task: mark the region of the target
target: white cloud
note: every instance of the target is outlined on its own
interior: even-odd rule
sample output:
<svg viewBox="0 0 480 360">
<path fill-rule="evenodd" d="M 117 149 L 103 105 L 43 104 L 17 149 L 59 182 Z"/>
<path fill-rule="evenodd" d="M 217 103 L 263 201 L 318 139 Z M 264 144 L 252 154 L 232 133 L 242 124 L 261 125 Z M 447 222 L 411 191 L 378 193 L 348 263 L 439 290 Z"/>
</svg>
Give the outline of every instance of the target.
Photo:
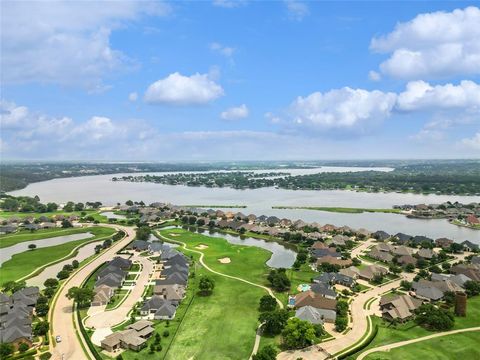
<svg viewBox="0 0 480 360">
<path fill-rule="evenodd" d="M 278 124 L 283 120 L 280 117 L 271 112 L 266 112 L 264 115 L 265 118 L 272 124 Z"/>
<path fill-rule="evenodd" d="M 406 90 L 398 95 L 396 109 L 403 111 L 435 110 L 450 109 L 461 109 L 470 112 L 480 112 L 480 86 L 472 81 L 464 80 L 458 85 L 449 84 L 433 86 L 426 82 L 420 81 L 409 82 L 406 87 Z"/>
<path fill-rule="evenodd" d="M 410 139 L 418 142 L 430 142 L 434 141 L 434 142 L 443 140 L 445 138 L 445 134 L 444 132 L 439 130 L 431 129 L 423 128 L 425 129 L 422 129 L 417 133 L 411 136 L 410 135 Z"/>
<path fill-rule="evenodd" d="M 213 6 L 227 8 L 234 8 L 242 6 L 247 2 L 244 0 L 213 0 L 212 2 Z"/>
<path fill-rule="evenodd" d="M 133 102 L 137 101 L 138 97 L 138 94 L 135 92 L 131 92 L 133 93 L 130 93 L 128 97 L 129 101 Z"/>
<path fill-rule="evenodd" d="M 191 76 L 185 76 L 175 72 L 163 79 L 157 81 L 149 86 L 145 94 L 145 101 L 152 104 L 165 104 L 182 106 L 185 105 L 199 105 L 206 104 L 224 95 L 224 89 L 210 78 L 208 74 L 201 74 L 197 73 Z"/>
<path fill-rule="evenodd" d="M 219 43 L 215 42 L 214 42 L 210 44 L 210 49 L 228 58 L 231 58 L 236 50 L 235 48 L 227 46 L 225 46 Z"/>
<path fill-rule="evenodd" d="M 57 1 L 53 7 L 51 3 L 39 1 L 30 2 L 20 1 L 2 2 L 2 55 L 0 59 L 0 66 L 2 70 L 2 81 L 6 83 L 26 83 L 35 82 L 87 87 L 92 92 L 107 90 L 101 81 L 112 71 L 131 67 L 135 64 L 122 53 L 111 46 L 110 41 L 111 31 L 144 15 L 166 15 L 170 9 L 163 3 L 128 1 L 118 1 L 107 4 L 100 2 Z"/>
<path fill-rule="evenodd" d="M 381 80 L 381 76 L 378 72 L 374 71 L 369 71 L 369 74 L 368 75 L 370 80 L 373 81 L 379 81 Z"/>
<path fill-rule="evenodd" d="M 480 132 L 478 132 L 471 138 L 466 138 L 462 140 L 461 141 L 462 145 L 463 145 L 471 149 L 480 151 Z"/>
<path fill-rule="evenodd" d="M 480 9 L 472 6 L 464 9 L 457 9 L 451 12 L 437 12 L 421 14 L 409 22 L 397 24 L 394 31 L 384 36 L 372 39 L 370 46 L 372 50 L 383 53 L 391 53 L 391 57 L 380 65 L 381 72 L 387 75 L 404 79 L 434 78 L 473 74 L 480 74 Z"/>
<path fill-rule="evenodd" d="M 224 111 L 220 114 L 220 117 L 225 120 L 233 120 L 242 119 L 248 117 L 249 113 L 249 111 L 248 107 L 244 104 L 241 105 L 236 107 L 232 107 Z"/>
<path fill-rule="evenodd" d="M 392 93 L 385 93 L 377 90 L 371 91 L 360 89 L 353 89 L 345 86 L 344 88 L 331 90 L 325 93 L 315 92 L 306 97 L 299 97 L 290 105 L 289 114 L 295 124 L 300 127 L 305 127 L 309 129 L 320 130 L 340 129 L 344 130 L 363 131 L 389 117 L 395 104 L 396 94 Z"/>
<path fill-rule="evenodd" d="M 306 3 L 294 0 L 286 0 L 285 3 L 289 16 L 293 19 L 299 21 L 303 20 L 303 18 L 309 14 L 309 9 Z"/>
</svg>

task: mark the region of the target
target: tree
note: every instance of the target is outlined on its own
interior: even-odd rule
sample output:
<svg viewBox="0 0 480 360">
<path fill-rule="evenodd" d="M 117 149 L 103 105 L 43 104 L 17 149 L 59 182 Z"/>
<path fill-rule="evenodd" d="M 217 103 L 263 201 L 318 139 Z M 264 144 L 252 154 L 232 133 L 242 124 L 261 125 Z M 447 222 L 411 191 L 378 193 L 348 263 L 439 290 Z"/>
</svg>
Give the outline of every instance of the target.
<svg viewBox="0 0 480 360">
<path fill-rule="evenodd" d="M 24 281 L 17 281 L 19 282 L 11 281 L 7 281 L 9 282 L 5 282 L 2 286 L 4 290 L 4 292 L 11 292 L 13 293 L 22 289 L 26 287 L 26 282 Z"/>
<path fill-rule="evenodd" d="M 480 282 L 471 280 L 465 282 L 464 287 L 468 297 L 475 296 L 480 294 Z"/>
<path fill-rule="evenodd" d="M 63 270 L 70 272 L 73 270 L 73 265 L 69 264 L 65 264 L 62 269 Z"/>
<path fill-rule="evenodd" d="M 28 247 L 31 251 L 32 250 L 36 249 L 37 246 L 34 244 L 29 244 Z"/>
<path fill-rule="evenodd" d="M 286 348 L 290 349 L 294 349 L 303 348 L 313 344 L 316 339 L 316 332 L 314 327 L 311 323 L 299 319 L 294 317 L 288 320 L 286 325 L 282 333 L 283 343 Z"/>
<path fill-rule="evenodd" d="M 57 204 L 53 202 L 49 202 L 49 204 L 48 202 L 46 206 L 47 208 L 47 212 L 53 212 L 57 210 L 58 209 L 58 205 Z"/>
<path fill-rule="evenodd" d="M 454 305 L 455 301 L 455 293 L 452 291 L 446 291 L 443 298 L 447 306 L 448 305 L 450 307 Z"/>
<path fill-rule="evenodd" d="M 78 260 L 73 260 L 71 266 L 72 264 L 73 269 L 77 269 L 79 267 L 79 263 Z"/>
<path fill-rule="evenodd" d="M 205 220 L 200 218 L 201 219 L 199 219 L 196 221 L 197 225 L 201 227 L 205 225 Z"/>
<path fill-rule="evenodd" d="M 55 291 L 55 288 L 49 287 L 48 287 L 43 291 L 44 293 L 44 295 L 48 297 L 49 298 L 50 298 L 54 295 Z"/>
<path fill-rule="evenodd" d="M 335 329 L 337 332 L 341 332 L 345 330 L 347 328 L 348 324 L 348 319 L 347 317 L 337 316 L 335 322 Z"/>
<path fill-rule="evenodd" d="M 35 311 L 38 316 L 46 316 L 48 313 L 49 309 L 49 305 L 46 303 L 42 304 L 39 304 L 35 306 Z"/>
<path fill-rule="evenodd" d="M 39 322 L 38 322 L 34 325 L 33 330 L 34 335 L 38 336 L 42 336 L 47 334 L 49 330 L 49 322 L 47 321 L 41 321 Z"/>
<path fill-rule="evenodd" d="M 63 210 L 66 212 L 72 212 L 74 207 L 74 203 L 70 201 L 63 207 Z"/>
<path fill-rule="evenodd" d="M 44 285 L 45 287 L 49 288 L 53 288 L 57 287 L 59 283 L 57 279 L 53 278 L 49 278 L 45 280 Z"/>
<path fill-rule="evenodd" d="M 291 283 L 286 274 L 286 270 L 282 268 L 278 268 L 280 269 L 272 269 L 269 274 L 267 278 L 273 288 L 278 291 L 285 291 L 290 289 Z"/>
<path fill-rule="evenodd" d="M 402 290 L 409 291 L 411 289 L 412 285 L 412 283 L 406 280 L 402 280 L 400 284 L 400 288 L 401 286 Z"/>
<path fill-rule="evenodd" d="M 289 317 L 288 311 L 284 309 L 277 310 L 261 313 L 259 317 L 259 321 L 264 324 L 263 327 L 264 333 L 271 335 L 276 335 L 281 333 L 287 322 Z"/>
<path fill-rule="evenodd" d="M 450 330 L 454 325 L 454 318 L 453 314 L 449 311 L 442 309 L 438 308 L 432 304 L 426 304 L 422 305 L 415 311 L 417 315 L 415 321 L 420 325 L 428 329 L 439 331 L 443 331 Z"/>
<path fill-rule="evenodd" d="M 57 275 L 57 277 L 60 281 L 61 280 L 68 278 L 70 274 L 69 271 L 65 270 L 61 270 Z"/>
<path fill-rule="evenodd" d="M 149 350 L 150 348 L 150 353 L 154 353 L 155 351 L 155 344 L 151 343 L 153 344 L 150 344 Z"/>
<path fill-rule="evenodd" d="M 215 286 L 215 282 L 212 277 L 207 276 L 203 276 L 200 278 L 199 285 L 200 293 L 205 296 L 208 295 L 210 295 L 212 293 Z"/>
<path fill-rule="evenodd" d="M 150 227 L 146 226 L 142 226 L 136 229 L 136 238 L 139 240 L 145 240 L 145 241 L 149 239 L 151 232 L 151 231 Z"/>
<path fill-rule="evenodd" d="M 337 316 L 346 317 L 348 313 L 348 309 L 349 307 L 348 303 L 344 300 L 339 300 L 336 305 L 336 308 Z"/>
<path fill-rule="evenodd" d="M 128 206 L 133 206 L 133 201 L 132 200 L 128 200 L 124 203 Z"/>
<path fill-rule="evenodd" d="M 23 342 L 19 344 L 18 347 L 19 352 L 22 353 L 26 352 L 29 349 L 29 345 L 26 343 Z"/>
<path fill-rule="evenodd" d="M 82 211 L 84 208 L 84 204 L 80 202 L 78 204 L 77 202 L 74 206 L 74 210 L 77 211 Z"/>
<path fill-rule="evenodd" d="M 415 268 L 414 264 L 409 263 L 409 265 L 408 263 L 405 267 L 406 272 L 412 273 L 415 269 Z"/>
<path fill-rule="evenodd" d="M 73 226 L 71 222 L 69 220 L 65 219 L 63 221 L 62 219 L 61 226 L 63 228 L 72 228 Z"/>
<path fill-rule="evenodd" d="M 277 306 L 277 302 L 275 298 L 269 295 L 264 295 L 260 300 L 260 304 L 259 309 L 261 312 L 270 311 L 271 311 L 275 310 Z"/>
<path fill-rule="evenodd" d="M 48 297 L 44 296 L 39 296 L 37 299 L 36 303 L 37 305 L 42 304 L 47 304 L 49 300 Z"/>
<path fill-rule="evenodd" d="M 155 336 L 155 344 L 159 344 L 161 340 L 161 335 L 158 333 L 156 333 Z"/>
<path fill-rule="evenodd" d="M 340 270 L 340 266 L 337 264 L 323 263 L 319 265 L 318 264 L 317 269 L 318 271 L 329 272 L 337 272 Z"/>
<path fill-rule="evenodd" d="M 461 243 L 457 243 L 453 242 L 455 243 L 450 244 L 449 250 L 453 253 L 461 253 L 463 250 L 463 245 L 459 244 Z"/>
<path fill-rule="evenodd" d="M 99 254 L 102 249 L 103 249 L 102 245 L 96 245 L 94 251 L 95 249 L 95 253 L 98 254 Z"/>
<path fill-rule="evenodd" d="M 14 350 L 14 348 L 12 344 L 10 343 L 1 343 L 0 346 L 0 358 L 5 358 L 10 355 L 13 354 Z"/>
<path fill-rule="evenodd" d="M 88 288 L 83 288 L 73 287 L 68 290 L 67 294 L 67 298 L 72 299 L 77 303 L 79 307 L 83 307 L 89 305 L 90 303 L 93 299 L 95 294 L 93 290 Z"/>
<path fill-rule="evenodd" d="M 170 334 L 168 330 L 164 330 L 163 335 L 163 337 L 169 337 Z"/>
<path fill-rule="evenodd" d="M 268 345 L 259 350 L 254 356 L 253 354 L 252 360 L 275 360 L 277 355 L 277 351 L 276 350 L 272 345 Z"/>
<path fill-rule="evenodd" d="M 402 269 L 400 267 L 393 264 L 390 264 L 389 267 L 389 271 L 394 274 L 396 275 L 401 273 L 402 271 Z"/>
</svg>

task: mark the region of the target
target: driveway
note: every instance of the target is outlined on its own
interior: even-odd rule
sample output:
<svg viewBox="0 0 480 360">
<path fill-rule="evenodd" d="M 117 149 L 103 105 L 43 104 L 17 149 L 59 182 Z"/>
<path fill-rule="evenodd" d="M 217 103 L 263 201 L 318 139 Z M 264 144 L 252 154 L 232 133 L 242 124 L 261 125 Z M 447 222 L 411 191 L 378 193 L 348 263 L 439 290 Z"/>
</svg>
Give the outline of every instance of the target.
<svg viewBox="0 0 480 360">
<path fill-rule="evenodd" d="M 105 262 L 113 259 L 116 253 L 133 240 L 135 236 L 133 228 L 116 225 L 101 224 L 104 226 L 108 226 L 119 230 L 123 230 L 127 235 L 125 238 L 116 242 L 108 249 L 99 256 L 72 274 L 66 281 L 63 286 L 56 295 L 56 300 L 51 306 L 49 318 L 51 325 L 51 333 L 53 337 L 60 335 L 63 340 L 54 346 L 51 340 L 51 345 L 52 359 L 59 360 L 80 360 L 94 357 L 87 349 L 89 356 L 87 357 L 82 348 L 80 341 L 85 341 L 78 338 L 75 329 L 78 328 L 77 317 L 72 315 L 73 300 L 69 300 L 66 296 L 68 289 L 75 286 L 79 287 L 86 278 L 98 267 Z M 85 348 L 89 348 L 84 344 Z"/>
<path fill-rule="evenodd" d="M 142 299 L 142 295 L 153 271 L 154 266 L 151 260 L 145 257 L 139 256 L 135 256 L 131 258 L 132 261 L 141 263 L 142 266 L 142 270 L 139 277 L 137 278 L 136 283 L 128 295 L 126 299 L 122 302 L 120 306 L 112 310 L 95 312 L 90 317 L 86 319 L 85 324 L 87 327 L 95 329 L 108 328 L 112 327 L 128 319 L 128 314 L 135 304 Z"/>
</svg>

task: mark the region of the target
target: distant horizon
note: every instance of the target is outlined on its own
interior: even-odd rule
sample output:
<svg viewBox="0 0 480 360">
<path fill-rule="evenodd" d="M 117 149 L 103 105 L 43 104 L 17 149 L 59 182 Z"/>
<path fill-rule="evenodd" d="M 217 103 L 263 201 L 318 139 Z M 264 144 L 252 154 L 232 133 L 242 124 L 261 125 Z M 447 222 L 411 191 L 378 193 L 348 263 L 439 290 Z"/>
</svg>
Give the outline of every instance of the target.
<svg viewBox="0 0 480 360">
<path fill-rule="evenodd" d="M 410 1 L 406 2 L 318 1 L 137 1 L 124 0 L 111 2 L 56 1 L 54 7 L 47 1 L 2 1 L 1 43 L 0 152 L 2 159 L 42 161 L 186 161 L 297 160 L 392 159 L 475 158 L 480 156 L 480 11 L 477 1 Z"/>
</svg>

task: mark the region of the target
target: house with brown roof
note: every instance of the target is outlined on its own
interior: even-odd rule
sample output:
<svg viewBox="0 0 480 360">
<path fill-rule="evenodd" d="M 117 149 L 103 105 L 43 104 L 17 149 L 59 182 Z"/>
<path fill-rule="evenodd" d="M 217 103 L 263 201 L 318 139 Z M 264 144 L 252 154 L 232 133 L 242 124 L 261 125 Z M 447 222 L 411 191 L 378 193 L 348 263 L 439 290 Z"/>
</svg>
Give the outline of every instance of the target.
<svg viewBox="0 0 480 360">
<path fill-rule="evenodd" d="M 422 301 L 414 298 L 408 295 L 396 295 L 392 297 L 388 296 L 389 297 L 383 296 L 380 300 L 380 308 L 382 312 L 382 317 L 390 321 L 395 320 L 404 321 L 410 318 L 414 315 L 414 311 L 422 305 Z"/>
<path fill-rule="evenodd" d="M 107 305 L 114 294 L 114 290 L 113 288 L 103 284 L 96 287 L 95 286 L 94 292 L 95 294 L 91 304 L 91 306 L 98 306 Z"/>
<path fill-rule="evenodd" d="M 369 265 L 359 270 L 359 277 L 364 280 L 368 281 L 372 281 L 375 277 L 376 276 L 382 275 L 382 276 L 387 274 L 389 270 L 384 267 L 376 265 L 372 264 L 374 265 Z"/>
<path fill-rule="evenodd" d="M 336 310 L 336 305 L 337 301 L 333 299 L 326 298 L 309 290 L 305 292 L 300 293 L 295 296 L 295 308 L 299 309 L 305 306 L 311 306 L 318 309 L 332 310 Z"/>
<path fill-rule="evenodd" d="M 457 275 L 462 274 L 466 276 L 475 281 L 480 281 L 480 271 L 476 265 L 463 264 L 459 264 L 454 266 L 450 269 L 450 272 Z"/>
<path fill-rule="evenodd" d="M 393 260 L 393 255 L 390 254 L 390 253 L 382 251 L 379 251 L 378 249 L 374 249 L 368 253 L 369 256 L 374 259 L 384 262 L 389 262 Z"/>
<path fill-rule="evenodd" d="M 125 330 L 116 332 L 109 335 L 101 341 L 101 347 L 105 350 L 112 353 L 121 349 L 122 348 L 137 351 L 141 350 L 146 345 L 147 339 L 154 333 L 153 323 L 145 320 L 141 320 L 133 324 L 127 326 Z"/>
<path fill-rule="evenodd" d="M 417 259 L 410 255 L 402 255 L 404 256 L 400 256 L 397 260 L 398 264 L 402 265 L 406 265 L 411 264 L 415 266 L 417 262 Z"/>
<path fill-rule="evenodd" d="M 439 238 L 435 240 L 435 244 L 437 247 L 441 247 L 441 248 L 445 249 L 449 248 L 451 244 L 453 244 L 454 241 L 450 239 L 446 238 Z"/>
</svg>

